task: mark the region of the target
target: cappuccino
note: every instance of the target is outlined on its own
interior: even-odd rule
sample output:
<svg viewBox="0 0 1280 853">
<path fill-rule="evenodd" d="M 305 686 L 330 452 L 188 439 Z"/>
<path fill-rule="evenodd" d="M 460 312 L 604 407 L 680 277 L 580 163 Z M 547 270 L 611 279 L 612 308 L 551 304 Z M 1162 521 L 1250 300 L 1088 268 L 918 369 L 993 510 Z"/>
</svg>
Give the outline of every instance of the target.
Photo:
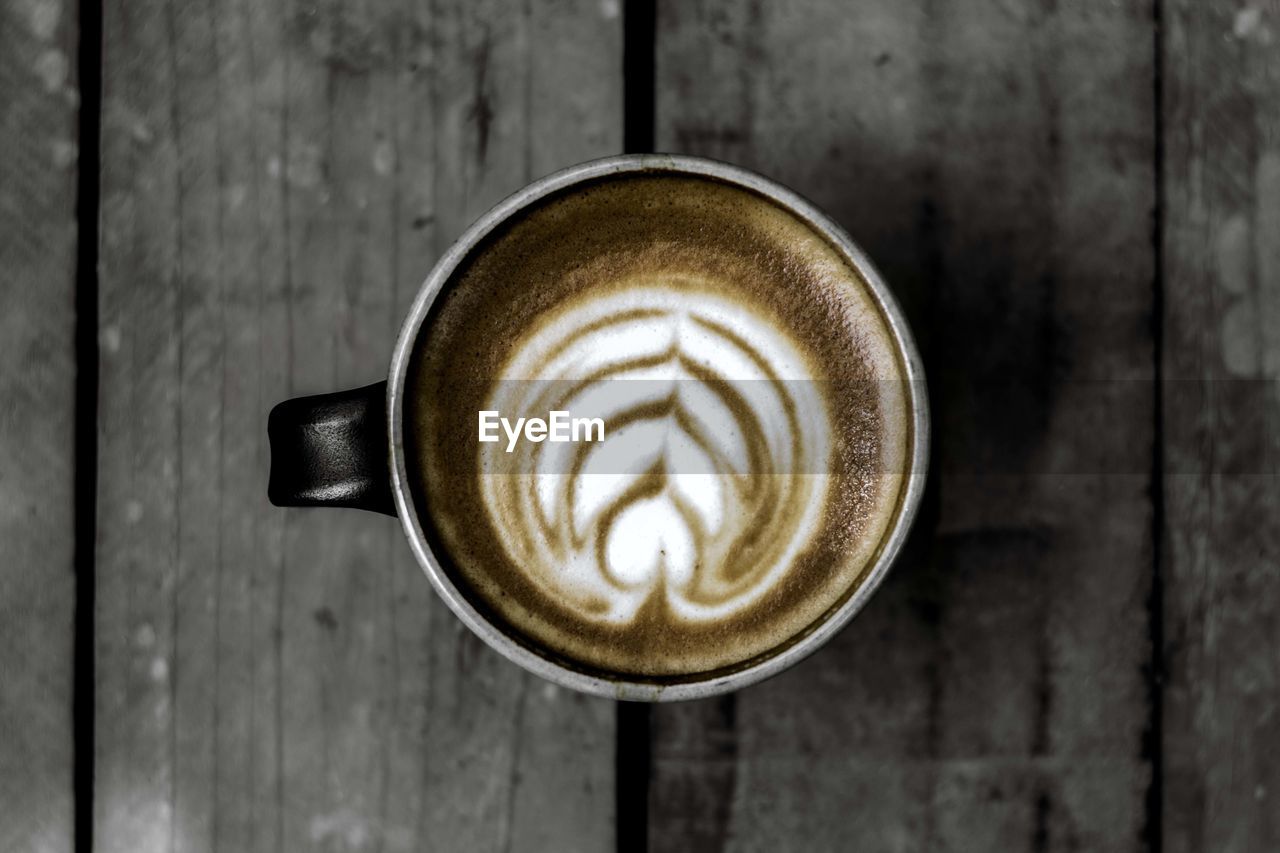
<svg viewBox="0 0 1280 853">
<path fill-rule="evenodd" d="M 600 178 L 543 199 L 481 241 L 458 266 L 427 314 L 406 378 L 404 435 L 413 502 L 434 552 L 472 604 L 526 647 L 586 672 L 666 682 L 749 666 L 802 638 L 857 589 L 898 512 L 909 471 L 912 418 L 904 365 L 886 319 L 859 273 L 819 231 L 767 197 L 713 178 L 658 172 Z M 588 440 L 544 441 L 557 412 L 567 437 L 581 421 Z"/>
</svg>

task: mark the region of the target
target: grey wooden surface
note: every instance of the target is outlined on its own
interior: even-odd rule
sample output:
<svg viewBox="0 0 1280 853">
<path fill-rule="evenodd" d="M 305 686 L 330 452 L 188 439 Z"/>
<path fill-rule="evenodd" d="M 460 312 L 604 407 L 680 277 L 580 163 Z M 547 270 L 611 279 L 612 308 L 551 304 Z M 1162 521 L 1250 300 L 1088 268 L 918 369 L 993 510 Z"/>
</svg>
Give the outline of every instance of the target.
<svg viewBox="0 0 1280 853">
<path fill-rule="evenodd" d="M 1164 564 L 1167 673 L 1164 731 L 1165 849 L 1171 852 L 1280 850 L 1280 529 L 1280 265 L 1280 8 L 1273 4 L 1212 4 L 1180 0 L 1167 6 L 1164 79 L 1166 227 L 1164 245 L 1165 496 L 1168 533 Z"/>
<path fill-rule="evenodd" d="M 903 302 L 923 348 L 934 413 L 933 483 L 911 545 L 889 581 L 855 622 L 815 659 L 712 710 L 689 706 L 657 709 L 652 822 L 664 850 L 694 835 L 731 850 L 1142 850 L 1151 764 L 1144 755 L 1144 730 L 1152 714 L 1144 670 L 1150 659 L 1147 601 L 1152 576 L 1153 254 L 1150 232 L 1155 195 L 1152 21 L 1150 3 L 1008 3 L 1001 0 L 753 3 L 736 7 L 671 0 L 659 6 L 658 146 L 731 159 L 780 178 L 833 214 L 877 261 Z"/>
<path fill-rule="evenodd" d="M 463 629 L 429 590 L 395 521 L 355 512 L 279 511 L 266 503 L 267 410 L 286 397 L 366 384 L 385 377 L 398 325 L 434 258 L 476 215 L 538 174 L 619 148 L 620 18 L 592 1 L 535 5 L 517 13 L 503 3 L 270 3 L 230 0 L 194 5 L 132 0 L 106 6 L 101 322 L 102 334 L 95 841 L 101 851 L 416 850 L 600 850 L 613 846 L 613 707 L 526 678 Z"/>
<path fill-rule="evenodd" d="M 722 157 L 781 179 L 833 213 L 880 265 L 906 307 L 929 367 L 937 442 L 927 504 L 901 565 L 864 613 L 824 651 L 786 675 L 727 698 L 654 709 L 646 804 L 650 850 L 1271 850 L 1280 845 L 1278 621 L 1280 336 L 1280 7 L 1258 0 L 744 2 L 657 2 L 656 148 Z M 379 380 L 415 286 L 448 241 L 497 198 L 556 167 L 621 149 L 623 9 L 616 1 L 387 3 L 219 0 L 197 5 L 134 0 L 104 6 L 98 507 L 94 839 L 99 850 L 634 850 L 615 830 L 615 738 L 615 706 L 548 687 L 495 657 L 434 600 L 393 521 L 356 513 L 275 510 L 265 503 L 265 414 L 276 400 Z M 75 349 L 76 8 L 58 0 L 2 0 L 0 18 L 0 851 L 72 849 Z"/>
<path fill-rule="evenodd" d="M 73 803 L 72 699 L 75 592 L 73 522 L 74 464 L 77 73 L 75 5 L 61 0 L 0 1 L 0 850 L 63 853 L 72 849 Z"/>
</svg>

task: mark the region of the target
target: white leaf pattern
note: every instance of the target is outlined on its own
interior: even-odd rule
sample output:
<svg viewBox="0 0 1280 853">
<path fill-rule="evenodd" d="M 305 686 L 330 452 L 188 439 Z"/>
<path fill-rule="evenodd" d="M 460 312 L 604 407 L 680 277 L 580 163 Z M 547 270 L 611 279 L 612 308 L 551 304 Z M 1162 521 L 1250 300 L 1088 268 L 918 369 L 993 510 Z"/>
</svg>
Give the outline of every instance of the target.
<svg viewBox="0 0 1280 853">
<path fill-rule="evenodd" d="M 657 593 L 676 617 L 691 621 L 719 619 L 750 605 L 785 580 L 788 570 L 820 524 L 829 483 L 830 419 L 805 357 L 782 329 L 755 311 L 684 280 L 639 283 L 571 304 L 534 324 L 533 331 L 517 344 L 486 405 L 507 418 L 545 416 L 554 409 L 606 421 L 605 440 L 594 443 L 519 443 L 509 455 L 504 442 L 481 445 L 481 489 L 487 511 L 511 557 L 543 591 L 592 620 L 624 623 Z"/>
</svg>

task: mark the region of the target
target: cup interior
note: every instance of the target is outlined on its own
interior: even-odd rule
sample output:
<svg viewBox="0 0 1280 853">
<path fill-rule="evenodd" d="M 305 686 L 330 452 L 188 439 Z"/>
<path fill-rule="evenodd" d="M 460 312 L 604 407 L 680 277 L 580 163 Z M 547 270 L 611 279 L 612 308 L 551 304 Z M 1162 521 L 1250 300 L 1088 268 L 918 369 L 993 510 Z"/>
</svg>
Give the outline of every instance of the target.
<svg viewBox="0 0 1280 853">
<path fill-rule="evenodd" d="M 392 362 L 388 388 L 390 466 L 397 509 L 415 556 L 439 595 L 461 620 L 493 649 L 529 671 L 568 688 L 626 701 L 666 701 L 704 697 L 734 690 L 776 674 L 816 650 L 851 619 L 875 591 L 897 555 L 914 518 L 923 490 L 928 451 L 929 423 L 921 359 L 901 311 L 874 266 L 841 228 L 792 191 L 745 169 L 707 159 L 669 155 L 627 155 L 584 163 L 537 181 L 499 203 L 468 229 L 437 263 L 422 286 L 401 331 Z M 431 307 L 469 255 L 496 229 L 546 197 L 583 184 L 636 173 L 690 175 L 710 178 L 752 191 L 782 207 L 825 238 L 861 276 L 891 332 L 908 388 L 910 419 L 908 465 L 895 514 L 861 580 L 809 628 L 763 654 L 729 668 L 680 677 L 644 678 L 593 669 L 562 658 L 512 629 L 467 594 L 438 552 L 441 546 L 422 525 L 408 464 L 405 395 L 406 379 Z"/>
</svg>

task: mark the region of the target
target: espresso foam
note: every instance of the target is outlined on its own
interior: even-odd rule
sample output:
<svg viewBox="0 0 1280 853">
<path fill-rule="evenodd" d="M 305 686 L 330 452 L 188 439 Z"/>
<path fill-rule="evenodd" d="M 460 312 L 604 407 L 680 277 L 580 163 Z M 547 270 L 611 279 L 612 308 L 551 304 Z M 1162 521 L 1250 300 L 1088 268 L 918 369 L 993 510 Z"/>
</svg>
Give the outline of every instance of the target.
<svg viewBox="0 0 1280 853">
<path fill-rule="evenodd" d="M 425 529 L 465 595 L 527 642 L 585 669 L 665 679 L 741 665 L 801 637 L 857 586 L 897 508 L 908 452 L 909 418 L 898 356 L 884 319 L 857 273 L 827 241 L 781 207 L 746 190 L 694 176 L 647 175 L 608 179 L 545 201 L 479 245 L 454 275 L 426 321 L 407 386 L 409 453 L 419 464 L 413 488 Z M 513 418 L 563 410 L 604 420 L 606 438 L 598 444 L 523 443 L 514 448 L 477 441 L 476 412 L 484 408 Z"/>
</svg>

